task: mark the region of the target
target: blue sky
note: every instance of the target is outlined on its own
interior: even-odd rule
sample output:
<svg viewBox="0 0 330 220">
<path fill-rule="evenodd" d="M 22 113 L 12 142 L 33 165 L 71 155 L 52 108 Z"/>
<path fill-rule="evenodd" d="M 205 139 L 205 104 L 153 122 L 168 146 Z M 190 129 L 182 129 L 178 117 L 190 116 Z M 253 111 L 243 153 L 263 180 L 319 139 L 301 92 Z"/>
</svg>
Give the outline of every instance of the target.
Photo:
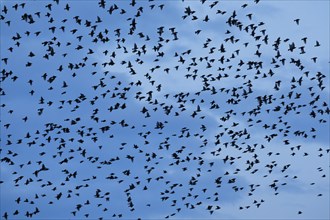
<svg viewBox="0 0 330 220">
<path fill-rule="evenodd" d="M 107 1 L 104 10 L 95 1 L 41 1 L 25 2 L 24 8 L 16 1 L 1 1 L 1 91 L 1 217 L 7 213 L 10 219 L 22 219 L 37 208 L 41 211 L 31 217 L 38 219 L 83 219 L 87 217 L 93 219 L 161 219 L 167 217 L 178 219 L 329 219 L 329 113 L 327 113 L 329 98 L 329 1 L 269 1 L 265 0 L 257 3 L 250 1 L 139 1 L 133 7 L 129 1 Z M 247 31 L 228 25 L 227 21 L 234 11 L 243 28 L 248 27 Z M 248 113 L 257 108 L 259 96 L 267 96 L 272 102 L 262 104 L 257 115 Z M 273 62 L 277 53 L 272 45 L 280 36 L 279 50 L 282 55 Z M 32 15 L 35 22 L 30 24 L 21 19 L 23 14 Z M 291 63 L 292 59 L 300 61 L 305 69 L 301 70 Z M 37 178 L 33 173 L 43 165 L 50 170 L 39 172 Z M 188 8 L 196 12 L 183 20 Z M 137 28 L 129 35 L 133 17 Z M 18 47 L 13 37 L 18 33 L 21 37 Z M 111 14 L 106 10 L 115 5 L 119 8 Z M 259 40 L 250 35 L 253 27 Z M 292 53 L 288 49 L 293 42 L 296 48 Z M 231 98 L 238 100 L 238 104 L 227 103 Z M 248 68 L 248 61 L 254 62 L 252 70 Z M 101 43 L 100 34 L 109 40 Z M 317 85 L 321 73 L 323 85 Z M 268 45 L 262 40 L 268 35 Z M 253 91 L 244 98 L 244 94 L 249 90 Z M 54 50 L 54 56 L 49 55 L 50 49 Z M 316 113 L 316 118 L 310 116 L 312 111 Z M 8 158 L 15 164 L 5 163 Z M 116 29 L 120 29 L 120 36 L 116 35 Z M 222 44 L 226 52 L 219 51 Z M 304 46 L 305 54 L 298 48 Z M 52 11 L 46 8 L 52 3 Z M 290 107 L 295 110 L 284 113 Z M 64 10 L 67 3 L 70 11 Z M 233 44 L 230 39 L 239 39 Z M 266 139 L 275 134 L 271 141 Z M 294 19 L 300 19 L 298 26 Z M 215 182 L 221 180 L 221 187 Z M 82 205 L 79 212 L 76 205 Z M 19 215 L 12 215 L 18 209 Z M 254 68 L 261 64 L 263 68 Z M 278 189 L 270 188 L 274 184 Z M 315 47 L 317 41 L 321 46 Z"/>
</svg>

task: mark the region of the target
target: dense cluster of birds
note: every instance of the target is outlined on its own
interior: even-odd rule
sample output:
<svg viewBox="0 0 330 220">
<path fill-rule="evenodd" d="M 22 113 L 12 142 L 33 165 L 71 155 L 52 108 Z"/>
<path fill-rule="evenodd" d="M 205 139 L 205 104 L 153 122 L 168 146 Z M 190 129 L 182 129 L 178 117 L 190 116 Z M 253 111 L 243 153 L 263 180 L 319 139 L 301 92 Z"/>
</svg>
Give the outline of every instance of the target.
<svg viewBox="0 0 330 220">
<path fill-rule="evenodd" d="M 0 187 L 20 193 L 13 205 L 0 210 L 3 219 L 18 218 L 34 218 L 64 203 L 68 210 L 67 218 L 146 218 L 148 213 L 154 213 L 157 218 L 176 218 L 197 208 L 211 217 L 223 210 L 225 200 L 232 198 L 240 211 L 261 207 L 267 200 L 256 193 L 262 187 L 276 196 L 288 185 L 295 186 L 300 177 L 294 171 L 295 161 L 302 160 L 310 163 L 312 158 L 328 158 L 330 147 L 305 147 L 304 143 L 314 143 L 326 130 L 330 111 L 326 96 L 328 89 L 326 75 L 317 69 L 319 58 L 309 53 L 321 47 L 322 42 L 302 36 L 300 41 L 270 35 L 264 22 L 256 20 L 250 8 L 260 5 L 259 0 L 250 1 L 235 9 L 225 10 L 220 1 L 121 1 L 84 2 L 80 5 L 73 2 L 56 0 L 37 2 L 3 1 L 1 10 L 1 173 Z M 314 171 L 321 178 L 329 178 L 325 170 L 329 163 Z M 251 198 L 249 204 L 240 204 L 235 198 Z M 2 189 L 1 201 L 8 201 L 9 194 Z M 291 23 L 299 27 L 303 21 L 295 18 Z M 302 209 L 292 211 L 299 215 L 305 214 Z M 318 186 L 315 180 L 308 187 Z M 171 14 L 174 8 L 181 13 Z M 216 28 L 215 36 L 210 34 Z"/>
</svg>

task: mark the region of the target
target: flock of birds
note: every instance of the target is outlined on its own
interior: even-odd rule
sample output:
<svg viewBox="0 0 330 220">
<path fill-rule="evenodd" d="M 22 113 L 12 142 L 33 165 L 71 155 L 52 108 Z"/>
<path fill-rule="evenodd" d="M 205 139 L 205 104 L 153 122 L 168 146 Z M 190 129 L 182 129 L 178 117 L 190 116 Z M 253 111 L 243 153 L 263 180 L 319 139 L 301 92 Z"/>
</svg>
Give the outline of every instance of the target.
<svg viewBox="0 0 330 220">
<path fill-rule="evenodd" d="M 78 13 L 84 7 L 70 1 L 3 2 L 1 12 L 1 169 L 2 174 L 0 186 L 21 193 L 15 198 L 14 205 L 0 210 L 3 219 L 20 218 L 37 218 L 41 214 L 62 203 L 71 209 L 66 215 L 70 218 L 146 218 L 153 209 L 161 218 L 177 218 L 182 213 L 197 209 L 211 217 L 223 210 L 226 196 L 235 198 L 239 195 L 252 201 L 248 204 L 240 204 L 236 201 L 238 211 L 262 207 L 267 200 L 257 196 L 258 189 L 265 188 L 276 197 L 286 185 L 295 186 L 300 177 L 294 173 L 295 160 L 309 161 L 313 154 L 321 159 L 329 157 L 329 146 L 306 149 L 304 143 L 316 141 L 326 130 L 330 111 L 326 96 L 328 89 L 327 76 L 317 69 L 319 58 L 308 53 L 321 47 L 321 42 L 303 36 L 300 41 L 269 35 L 264 22 L 257 21 L 249 9 L 259 4 L 259 0 L 250 1 L 233 10 L 224 10 L 220 1 L 171 2 L 163 1 L 109 1 L 87 2 L 88 5 L 96 5 L 97 13 L 87 11 Z M 329 164 L 315 170 L 320 179 L 328 177 L 325 171 Z M 9 196 L 2 190 L 1 201 L 7 201 Z M 296 19 L 290 23 L 299 27 L 303 21 Z M 216 36 L 209 35 L 211 29 L 217 28 Z M 244 180 L 244 176 L 255 178 L 255 182 Z M 180 13 L 171 15 L 174 5 Z M 292 210 L 302 216 L 305 210 Z M 317 181 L 310 183 L 309 187 L 317 187 Z M 162 207 L 170 212 L 156 211 Z"/>
</svg>

